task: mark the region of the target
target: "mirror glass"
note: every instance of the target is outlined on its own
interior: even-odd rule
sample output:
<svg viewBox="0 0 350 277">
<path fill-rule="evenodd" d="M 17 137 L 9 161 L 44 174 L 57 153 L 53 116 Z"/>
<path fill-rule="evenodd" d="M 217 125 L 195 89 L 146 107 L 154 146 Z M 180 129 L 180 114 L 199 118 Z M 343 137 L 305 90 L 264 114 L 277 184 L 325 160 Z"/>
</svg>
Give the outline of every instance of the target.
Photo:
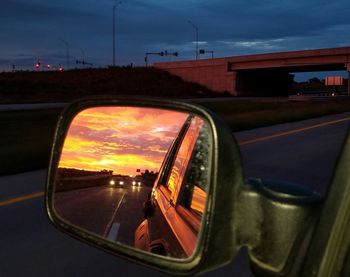
<svg viewBox="0 0 350 277">
<path fill-rule="evenodd" d="M 124 107 L 95 107 L 84 110 L 77 114 L 70 124 L 62 149 L 55 179 L 53 202 L 56 214 L 66 222 L 98 235 L 104 239 L 134 247 L 141 250 L 182 259 L 190 257 L 196 247 L 206 203 L 207 191 L 210 181 L 212 150 L 212 134 L 208 122 L 199 116 L 183 112 L 161 109 L 160 108 Z"/>
</svg>

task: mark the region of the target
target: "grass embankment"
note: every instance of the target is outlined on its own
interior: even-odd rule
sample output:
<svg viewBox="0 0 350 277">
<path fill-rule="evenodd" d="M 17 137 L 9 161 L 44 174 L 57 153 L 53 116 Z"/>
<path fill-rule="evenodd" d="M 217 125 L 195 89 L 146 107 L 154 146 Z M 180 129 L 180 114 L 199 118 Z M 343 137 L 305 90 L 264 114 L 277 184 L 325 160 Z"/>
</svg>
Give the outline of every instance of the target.
<svg viewBox="0 0 350 277">
<path fill-rule="evenodd" d="M 54 109 L 52 110 L 17 111 L 0 112 L 0 124 L 1 128 L 0 145 L 0 151 L 1 155 L 0 164 L 0 175 L 6 175 L 48 167 L 51 146 L 53 141 L 54 132 L 60 109 Z"/>
<path fill-rule="evenodd" d="M 282 102 L 278 101 L 266 102 L 236 101 L 218 101 L 214 99 L 210 102 L 205 102 L 200 104 L 216 112 L 228 123 L 232 131 L 239 131 L 251 129 L 283 123 L 298 121 L 306 119 L 319 117 L 325 115 L 341 113 L 350 111 L 350 100 L 343 100 L 319 102 Z"/>
<path fill-rule="evenodd" d="M 107 69 L 96 69 L 74 70 L 63 72 L 51 71 L 53 72 L 30 72 L 0 73 L 0 103 L 21 103 L 44 102 L 69 102 L 84 96 L 95 95 L 140 95 L 179 98 L 213 97 L 218 96 L 218 94 L 199 84 L 184 81 L 179 77 L 171 75 L 169 73 L 152 68 L 123 68 L 118 67 Z"/>
<path fill-rule="evenodd" d="M 54 132 L 60 109 L 54 109 L 50 110 L 24 111 L 18 111 L 0 112 L 0 124 L 2 132 L 0 139 L 0 151 L 1 155 L 0 164 L 0 175 L 5 175 L 42 168 L 47 168 Z M 239 131 L 286 122 L 296 121 L 328 114 L 332 114 L 350 111 L 350 101 L 314 102 L 260 102 L 228 100 L 226 101 L 220 101 L 213 99 L 212 101 L 201 103 L 221 116 L 228 124 L 233 131 Z"/>
</svg>

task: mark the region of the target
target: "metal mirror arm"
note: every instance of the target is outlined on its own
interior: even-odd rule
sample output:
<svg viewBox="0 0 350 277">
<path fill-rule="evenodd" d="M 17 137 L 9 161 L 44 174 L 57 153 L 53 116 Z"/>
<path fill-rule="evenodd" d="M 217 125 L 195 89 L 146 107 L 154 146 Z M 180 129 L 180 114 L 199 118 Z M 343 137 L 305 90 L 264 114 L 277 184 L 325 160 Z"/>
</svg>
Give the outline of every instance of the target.
<svg viewBox="0 0 350 277">
<path fill-rule="evenodd" d="M 322 200 L 320 196 L 304 188 L 294 184 L 258 179 L 247 179 L 245 183 L 240 189 L 236 202 L 236 211 L 237 227 L 236 231 L 237 245 L 248 247 L 248 251 L 253 272 L 257 275 L 270 276 L 284 276 L 297 275 L 302 260 L 306 252 L 307 247 L 319 213 Z"/>
</svg>

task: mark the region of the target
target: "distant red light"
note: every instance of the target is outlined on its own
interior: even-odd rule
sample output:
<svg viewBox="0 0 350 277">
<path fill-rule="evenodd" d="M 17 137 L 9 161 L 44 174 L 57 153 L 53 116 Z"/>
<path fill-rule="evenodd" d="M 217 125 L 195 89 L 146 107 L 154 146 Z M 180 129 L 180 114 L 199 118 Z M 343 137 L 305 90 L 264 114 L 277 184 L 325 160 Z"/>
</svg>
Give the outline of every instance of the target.
<svg viewBox="0 0 350 277">
<path fill-rule="evenodd" d="M 49 71 L 51 69 L 51 65 L 49 64 L 46 65 L 46 66 Z"/>
<path fill-rule="evenodd" d="M 40 63 L 36 63 L 35 66 L 36 69 L 39 69 L 40 67 Z"/>
</svg>

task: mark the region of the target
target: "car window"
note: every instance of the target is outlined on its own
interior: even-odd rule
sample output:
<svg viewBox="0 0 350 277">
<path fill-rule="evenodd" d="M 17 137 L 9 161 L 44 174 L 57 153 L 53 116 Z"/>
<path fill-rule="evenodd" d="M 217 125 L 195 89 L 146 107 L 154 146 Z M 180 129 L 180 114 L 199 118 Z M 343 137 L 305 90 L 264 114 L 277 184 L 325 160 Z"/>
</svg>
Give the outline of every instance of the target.
<svg viewBox="0 0 350 277">
<path fill-rule="evenodd" d="M 194 117 L 191 121 L 191 123 L 182 142 L 178 151 L 172 167 L 170 173 L 166 186 L 170 193 L 170 200 L 174 203 L 176 203 L 179 192 L 180 192 L 180 188 L 186 173 L 186 170 L 189 164 L 193 150 L 199 134 L 199 132 L 203 125 L 203 120 L 198 117 Z"/>
<path fill-rule="evenodd" d="M 165 157 L 159 171 L 160 173 L 157 178 L 155 182 L 158 186 L 166 184 L 167 181 L 170 173 L 170 169 L 173 163 L 177 149 L 178 149 L 180 142 L 181 144 L 181 139 L 186 132 L 190 124 L 191 120 L 193 116 L 191 114 L 186 120 L 181 129 L 174 140 L 169 148 L 167 153 Z"/>
<path fill-rule="evenodd" d="M 181 192 L 178 198 L 178 204 L 182 206 L 188 210 L 200 216 L 202 215 L 204 211 L 207 189 L 209 181 L 211 154 L 212 148 L 212 144 L 211 137 L 209 134 L 209 127 L 207 124 L 203 124 L 198 136 L 187 170 L 183 183 Z"/>
</svg>

